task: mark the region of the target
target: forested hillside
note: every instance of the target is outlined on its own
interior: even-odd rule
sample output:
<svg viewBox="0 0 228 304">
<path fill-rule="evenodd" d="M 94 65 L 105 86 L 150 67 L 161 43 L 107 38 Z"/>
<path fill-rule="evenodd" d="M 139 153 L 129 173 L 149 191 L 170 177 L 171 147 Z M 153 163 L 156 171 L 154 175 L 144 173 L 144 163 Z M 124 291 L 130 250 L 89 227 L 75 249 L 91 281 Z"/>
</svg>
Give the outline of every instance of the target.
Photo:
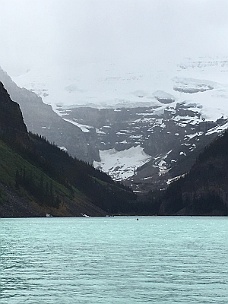
<svg viewBox="0 0 228 304">
<path fill-rule="evenodd" d="M 162 200 L 159 211 L 159 214 L 202 215 L 228 215 L 228 134 L 228 130 L 223 135 L 219 136 L 215 141 L 205 148 L 203 152 L 199 156 L 189 173 L 177 181 L 172 183 L 168 188 Z"/>
</svg>

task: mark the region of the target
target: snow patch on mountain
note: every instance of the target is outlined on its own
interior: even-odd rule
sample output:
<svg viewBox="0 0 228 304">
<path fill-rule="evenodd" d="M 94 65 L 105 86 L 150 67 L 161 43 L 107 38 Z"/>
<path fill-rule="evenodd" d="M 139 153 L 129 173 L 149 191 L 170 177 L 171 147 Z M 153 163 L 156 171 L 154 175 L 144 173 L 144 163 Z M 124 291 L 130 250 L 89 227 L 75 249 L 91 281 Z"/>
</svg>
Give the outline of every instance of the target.
<svg viewBox="0 0 228 304">
<path fill-rule="evenodd" d="M 163 157 L 161 156 L 155 158 L 154 165 L 156 167 L 158 167 L 159 171 L 159 176 L 166 174 L 169 170 L 167 167 L 166 159 L 168 156 L 172 151 L 172 150 L 168 151 Z"/>
<path fill-rule="evenodd" d="M 210 135 L 214 133 L 220 133 L 226 130 L 227 128 L 228 130 L 228 122 L 220 126 L 217 126 L 207 131 L 206 135 Z"/>
<path fill-rule="evenodd" d="M 94 161 L 93 165 L 96 168 L 98 168 L 107 173 L 113 178 L 118 181 L 126 179 L 134 175 L 138 167 L 140 167 L 149 161 L 150 161 L 151 157 L 144 152 L 142 147 L 138 146 L 127 149 L 122 151 L 117 151 L 116 149 L 112 149 L 100 151 L 100 155 L 101 161 L 99 162 Z"/>
<path fill-rule="evenodd" d="M 67 152 L 67 148 L 63 146 L 59 146 L 59 149 L 63 151 Z"/>
<path fill-rule="evenodd" d="M 159 90 L 153 93 L 153 94 L 156 99 L 160 102 L 165 104 L 169 104 L 175 101 L 175 97 L 172 95 L 163 91 Z"/>
<path fill-rule="evenodd" d="M 175 91 L 192 94 L 202 92 L 209 91 L 207 90 L 212 90 L 216 87 L 216 83 L 212 82 L 213 81 L 204 80 L 189 78 L 182 78 L 176 77 L 172 80 L 174 81 L 174 85 L 173 87 L 174 91 Z"/>
<path fill-rule="evenodd" d="M 167 180 L 167 185 L 169 185 L 173 182 L 179 180 L 179 179 L 184 177 L 186 174 L 182 174 L 182 175 L 177 176 L 173 178 Z"/>
<path fill-rule="evenodd" d="M 78 127 L 84 132 L 86 132 L 84 133 L 90 132 L 90 131 L 93 127 L 86 125 L 81 124 L 73 120 L 68 119 L 64 118 L 63 118 L 65 121 L 69 122 L 74 125 Z"/>
</svg>

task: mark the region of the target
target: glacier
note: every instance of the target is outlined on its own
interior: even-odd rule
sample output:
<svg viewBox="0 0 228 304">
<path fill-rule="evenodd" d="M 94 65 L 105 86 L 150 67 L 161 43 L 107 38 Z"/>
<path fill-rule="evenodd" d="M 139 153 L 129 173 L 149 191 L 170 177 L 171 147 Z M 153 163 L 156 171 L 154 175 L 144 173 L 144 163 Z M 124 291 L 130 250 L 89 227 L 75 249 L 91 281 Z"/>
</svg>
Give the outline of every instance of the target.
<svg viewBox="0 0 228 304">
<path fill-rule="evenodd" d="M 178 102 L 193 102 L 202 106 L 202 113 L 206 119 L 214 119 L 223 115 L 228 116 L 228 108 L 227 104 L 228 92 L 228 58 L 201 58 L 197 59 L 185 59 L 180 63 L 167 64 L 167 68 L 163 66 L 162 69 L 149 63 L 148 66 L 140 66 L 131 68 L 116 64 L 103 62 L 81 65 L 76 70 L 63 71 L 57 66 L 54 67 L 50 66 L 43 69 L 30 69 L 20 74 L 13 77 L 13 79 L 20 87 L 24 87 L 35 92 L 37 94 L 42 97 L 45 103 L 52 105 L 53 109 L 58 112 L 58 105 L 65 106 L 88 106 L 100 108 L 113 107 L 117 108 L 122 107 L 149 106 L 155 105 L 164 106 L 165 100 L 168 104 Z"/>
</svg>

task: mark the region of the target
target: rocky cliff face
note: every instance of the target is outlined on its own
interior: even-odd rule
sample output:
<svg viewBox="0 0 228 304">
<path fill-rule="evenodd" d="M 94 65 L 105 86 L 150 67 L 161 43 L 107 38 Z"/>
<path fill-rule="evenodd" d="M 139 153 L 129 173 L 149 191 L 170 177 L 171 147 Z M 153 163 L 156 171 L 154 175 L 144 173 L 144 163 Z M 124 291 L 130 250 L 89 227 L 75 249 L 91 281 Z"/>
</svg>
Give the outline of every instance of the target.
<svg viewBox="0 0 228 304">
<path fill-rule="evenodd" d="M 15 102 L 12 102 L 8 93 L 1 82 L 0 83 L 0 130 L 1 136 L 10 141 L 19 142 L 25 144 L 28 140 L 27 129 L 22 116 L 19 105 Z"/>
<path fill-rule="evenodd" d="M 99 158 L 98 151 L 94 145 L 89 143 L 90 142 L 80 128 L 65 121 L 54 112 L 51 106 L 44 104 L 41 98 L 34 93 L 23 88 L 19 88 L 4 71 L 0 67 L 0 79 L 9 93 L 11 98 L 19 104 L 26 124 L 29 131 L 43 136 L 60 147 L 71 155 L 85 161 L 90 162 Z"/>
<path fill-rule="evenodd" d="M 149 190 L 166 188 L 168 183 L 189 171 L 202 149 L 214 139 L 218 133 L 225 129 L 227 125 L 227 119 L 224 118 L 214 121 L 205 120 L 200 113 L 200 108 L 195 104 L 177 103 L 173 105 L 148 107 L 109 109 L 79 108 L 59 109 L 62 117 L 87 128 L 87 134 L 93 134 L 93 138 L 95 145 L 99 148 L 101 160 L 93 164 L 98 167 L 107 172 L 115 179 L 122 180 L 136 191 L 145 192 Z"/>
</svg>

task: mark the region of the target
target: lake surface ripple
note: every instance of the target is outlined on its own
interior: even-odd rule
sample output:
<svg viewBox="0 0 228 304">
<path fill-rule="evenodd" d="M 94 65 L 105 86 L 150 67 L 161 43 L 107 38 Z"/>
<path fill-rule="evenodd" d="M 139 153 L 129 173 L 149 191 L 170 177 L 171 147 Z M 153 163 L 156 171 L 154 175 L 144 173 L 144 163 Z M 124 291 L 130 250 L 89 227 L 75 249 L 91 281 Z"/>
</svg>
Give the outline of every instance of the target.
<svg viewBox="0 0 228 304">
<path fill-rule="evenodd" d="M 115 217 L 113 218 L 37 218 L 15 219 L 0 219 L 0 304 L 46 304 L 53 303 L 57 304 L 76 303 L 121 303 L 125 304 L 140 303 L 205 303 L 228 304 L 228 217 L 138 217 Z"/>
</svg>

